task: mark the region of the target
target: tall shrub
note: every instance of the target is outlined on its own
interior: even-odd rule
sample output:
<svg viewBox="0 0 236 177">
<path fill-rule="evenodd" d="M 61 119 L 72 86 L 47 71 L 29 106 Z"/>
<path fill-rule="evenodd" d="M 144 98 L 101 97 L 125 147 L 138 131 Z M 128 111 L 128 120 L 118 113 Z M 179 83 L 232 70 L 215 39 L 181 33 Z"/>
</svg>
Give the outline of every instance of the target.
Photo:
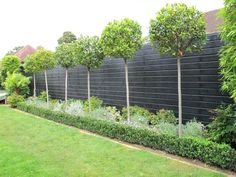
<svg viewBox="0 0 236 177">
<path fill-rule="evenodd" d="M 182 103 L 181 80 L 181 60 L 186 53 L 191 53 L 195 51 L 199 51 L 202 47 L 205 42 L 206 38 L 205 27 L 205 23 L 203 14 L 194 7 L 189 7 L 182 3 L 177 4 L 169 4 L 164 8 L 163 8 L 158 12 L 156 17 L 150 21 L 150 39 L 154 47 L 158 49 L 161 54 L 170 54 L 177 58 L 178 88 L 178 101 L 179 135 L 180 137 L 182 134 Z"/>
<path fill-rule="evenodd" d="M 224 43 L 224 45 L 221 50 L 220 53 L 220 66 L 222 77 L 223 84 L 222 85 L 222 90 L 225 91 L 229 92 L 231 96 L 234 100 L 236 103 L 236 0 L 225 0 L 225 6 L 223 9 L 222 14 L 224 23 L 223 24 L 221 28 L 220 36 Z"/>
<path fill-rule="evenodd" d="M 59 45 L 56 50 L 55 55 L 55 59 L 56 57 L 57 64 L 61 65 L 64 69 L 65 67 L 65 100 L 67 103 L 68 83 L 68 69 L 73 67 L 76 66 L 77 62 L 75 61 L 77 61 L 74 56 L 74 49 L 72 44 L 70 43 L 64 43 L 60 45 Z"/>
<path fill-rule="evenodd" d="M 25 76 L 20 73 L 14 73 L 12 74 L 8 74 L 8 77 L 6 79 L 5 83 L 4 83 L 6 91 L 11 95 L 11 94 L 16 93 L 16 94 L 26 96 L 29 92 L 29 88 L 30 78 Z"/>
<path fill-rule="evenodd" d="M 13 72 L 15 72 L 19 70 L 20 66 L 20 59 L 16 56 L 12 55 L 8 55 L 4 57 L 3 56 L 1 63 L 1 82 L 3 83 L 7 77 L 7 74 L 13 74 Z"/>
<path fill-rule="evenodd" d="M 33 84 L 34 82 L 33 96 L 36 97 L 36 81 L 35 74 L 40 71 L 40 66 L 38 61 L 35 56 L 36 55 L 31 55 L 27 56 L 25 60 L 24 67 L 26 72 L 29 73 L 33 74 Z"/>
<path fill-rule="evenodd" d="M 221 143 L 225 143 L 229 144 L 233 147 L 236 148 L 236 104 L 231 104 L 231 105 L 224 106 L 226 105 L 222 105 L 215 110 L 215 114 L 213 118 L 214 119 L 208 126 L 208 135 L 210 139 L 216 142 Z"/>
<path fill-rule="evenodd" d="M 77 54 L 78 54 L 77 57 L 79 61 L 79 63 L 87 68 L 87 76 L 88 92 L 89 110 L 89 112 L 91 112 L 91 108 L 90 91 L 90 73 L 91 69 L 96 68 L 98 68 L 103 62 L 104 57 L 102 48 L 101 46 L 99 37 L 95 36 L 91 37 L 87 36 L 81 36 L 75 44 L 78 51 Z"/>
<path fill-rule="evenodd" d="M 48 70 L 49 70 L 55 67 L 56 63 L 55 56 L 54 58 L 54 53 L 50 51 L 43 48 L 42 48 L 38 50 L 37 51 L 34 55 L 35 58 L 38 62 L 38 66 L 39 64 L 40 71 L 44 71 L 45 80 L 45 84 L 47 96 L 47 104 L 49 104 L 49 99 L 48 88 L 47 71 Z"/>
<path fill-rule="evenodd" d="M 105 28 L 102 33 L 101 40 L 102 47 L 104 51 L 104 54 L 109 57 L 116 57 L 123 58 L 125 63 L 125 71 L 126 89 L 127 113 L 128 121 L 130 121 L 129 98 L 129 92 L 128 71 L 128 66 L 127 61 L 134 58 L 135 55 L 137 51 L 141 48 L 142 44 L 142 37 L 141 26 L 136 22 L 130 19 L 126 18 L 120 21 L 116 20 L 113 20 L 115 21 L 109 23 Z"/>
</svg>

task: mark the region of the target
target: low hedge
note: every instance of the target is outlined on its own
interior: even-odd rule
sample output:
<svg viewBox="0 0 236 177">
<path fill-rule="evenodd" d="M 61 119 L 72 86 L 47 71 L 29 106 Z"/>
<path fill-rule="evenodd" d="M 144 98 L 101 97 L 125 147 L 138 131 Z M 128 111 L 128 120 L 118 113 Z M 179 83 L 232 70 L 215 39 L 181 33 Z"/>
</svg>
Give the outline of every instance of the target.
<svg viewBox="0 0 236 177">
<path fill-rule="evenodd" d="M 20 110 L 34 114 L 41 117 L 71 126 L 77 127 L 83 129 L 105 136 L 118 139 L 124 141 L 141 145 L 148 147 L 165 151 L 169 153 L 193 159 L 197 159 L 208 164 L 218 166 L 222 168 L 231 170 L 236 171 L 236 151 L 228 145 L 224 144 L 219 144 L 209 141 L 205 139 L 190 137 L 181 137 L 159 134 L 147 129 L 135 128 L 128 125 L 102 120 L 81 117 L 70 115 L 65 113 L 57 112 L 42 108 L 38 108 L 33 106 L 28 105 L 24 103 L 21 103 L 16 107 Z"/>
</svg>

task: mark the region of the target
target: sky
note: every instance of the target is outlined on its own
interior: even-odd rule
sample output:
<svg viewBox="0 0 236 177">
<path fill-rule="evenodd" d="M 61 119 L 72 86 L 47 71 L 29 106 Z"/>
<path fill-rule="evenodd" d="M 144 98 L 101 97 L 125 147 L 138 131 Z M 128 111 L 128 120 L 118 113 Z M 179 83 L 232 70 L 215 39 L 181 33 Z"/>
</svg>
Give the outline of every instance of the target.
<svg viewBox="0 0 236 177">
<path fill-rule="evenodd" d="M 102 31 L 109 21 L 116 19 L 122 19 L 126 17 L 136 20 L 142 26 L 143 36 L 148 36 L 149 20 L 154 17 L 158 11 L 168 3 L 176 3 L 181 2 L 191 6 L 196 6 L 197 9 L 203 12 L 214 10 L 223 7 L 223 0 L 2 0 L 0 3 L 0 57 L 4 56 L 6 52 L 12 49 L 16 46 L 26 45 L 30 45 L 33 47 L 42 46 L 53 51 L 57 45 L 57 39 L 62 36 L 63 31 L 70 31 L 79 36 L 80 34 L 87 35 L 100 35 Z"/>
</svg>

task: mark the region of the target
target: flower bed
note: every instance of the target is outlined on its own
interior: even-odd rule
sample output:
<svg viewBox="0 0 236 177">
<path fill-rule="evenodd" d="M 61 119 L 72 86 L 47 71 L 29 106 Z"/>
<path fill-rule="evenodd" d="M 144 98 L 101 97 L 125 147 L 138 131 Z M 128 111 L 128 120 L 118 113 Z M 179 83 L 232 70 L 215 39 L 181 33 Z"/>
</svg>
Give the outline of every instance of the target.
<svg viewBox="0 0 236 177">
<path fill-rule="evenodd" d="M 89 117 L 95 119 L 100 119 L 113 122 L 118 122 L 122 124 L 130 125 L 133 127 L 145 128 L 162 134 L 174 135 L 178 136 L 178 130 L 177 119 L 175 116 L 173 111 L 169 110 L 161 109 L 156 112 L 156 114 L 150 112 L 146 109 L 138 106 L 130 106 L 131 118 L 128 122 L 127 119 L 127 109 L 125 106 L 120 112 L 116 107 L 112 106 L 103 106 L 103 101 L 96 97 L 91 97 L 92 109 L 90 113 L 88 110 L 88 100 L 69 100 L 65 102 L 61 100 L 50 100 L 48 105 L 45 101 L 44 97 L 42 98 L 29 98 L 24 102 L 28 105 L 32 105 L 36 107 L 41 108 L 50 109 L 50 110 L 69 114 L 73 116 L 85 117 Z M 182 125 L 183 129 L 183 136 L 204 137 L 205 133 L 205 126 L 200 122 L 198 122 L 194 119 L 188 122 L 184 125 Z"/>
<path fill-rule="evenodd" d="M 139 127 L 135 127 L 117 122 L 114 122 L 101 119 L 95 119 L 87 117 L 82 117 L 73 115 L 44 108 L 40 108 L 35 106 L 29 105 L 23 102 L 18 104 L 17 109 L 34 114 L 50 120 L 90 131 L 107 137 L 114 138 L 131 143 L 142 145 L 148 147 L 165 151 L 169 153 L 193 159 L 197 159 L 208 164 L 219 166 L 219 167 L 231 170 L 236 171 L 236 151 L 228 145 L 224 144 L 218 144 L 207 140 L 202 138 L 186 137 L 180 137 L 165 134 L 161 134 L 146 128 Z"/>
</svg>

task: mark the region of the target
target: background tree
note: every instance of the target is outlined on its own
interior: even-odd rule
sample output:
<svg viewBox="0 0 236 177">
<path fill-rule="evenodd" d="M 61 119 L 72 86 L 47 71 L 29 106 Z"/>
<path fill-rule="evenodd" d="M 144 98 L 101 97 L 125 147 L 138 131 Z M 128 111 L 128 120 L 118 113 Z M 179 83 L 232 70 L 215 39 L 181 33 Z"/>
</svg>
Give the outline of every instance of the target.
<svg viewBox="0 0 236 177">
<path fill-rule="evenodd" d="M 89 112 L 91 112 L 91 108 L 90 89 L 90 73 L 91 69 L 96 68 L 98 68 L 103 62 L 104 57 L 102 49 L 100 42 L 99 37 L 95 36 L 91 37 L 87 36 L 81 36 L 78 41 L 78 42 L 75 43 L 77 50 L 76 54 L 77 53 L 78 54 L 77 58 L 79 59 L 79 63 L 87 68 L 87 74 L 88 94 L 89 108 Z"/>
<path fill-rule="evenodd" d="M 152 19 L 150 23 L 150 39 L 154 47 L 158 48 L 161 54 L 170 54 L 177 58 L 178 82 L 178 107 L 179 129 L 179 136 L 183 135 L 182 134 L 182 104 L 181 81 L 181 58 L 187 53 L 191 53 L 194 51 L 199 51 L 202 47 L 205 42 L 206 38 L 205 27 L 205 23 L 203 14 L 194 7 L 189 7 L 184 4 L 180 3 L 181 4 L 169 4 L 164 8 L 159 11 L 155 19 Z"/>
<path fill-rule="evenodd" d="M 222 77 L 223 84 L 222 85 L 222 90 L 224 91 L 228 91 L 236 103 L 236 1 L 234 0 L 225 0 L 225 7 L 224 7 L 222 12 L 222 16 L 224 20 L 223 25 L 222 25 L 220 34 L 221 38 L 224 42 L 224 45 L 221 50 L 220 55 L 220 65 Z"/>
<path fill-rule="evenodd" d="M 8 56 L 3 57 L 0 64 L 1 66 L 1 82 L 4 83 L 7 76 L 7 74 L 12 74 L 14 72 L 20 71 L 19 70 L 21 64 L 20 63 L 20 59 L 16 56 L 12 55 L 8 55 Z"/>
<path fill-rule="evenodd" d="M 63 33 L 63 36 L 58 39 L 58 43 L 59 45 L 65 43 L 70 43 L 76 40 L 76 38 L 77 40 L 76 35 L 69 31 L 67 31 Z"/>
<path fill-rule="evenodd" d="M 130 19 L 126 18 L 120 21 L 115 20 L 115 21 L 109 23 L 105 28 L 102 33 L 101 40 L 101 44 L 105 55 L 109 57 L 119 57 L 124 59 L 125 65 L 125 73 L 126 87 L 127 111 L 128 121 L 130 121 L 129 100 L 129 92 L 128 71 L 128 67 L 127 60 L 132 59 L 135 55 L 137 51 L 141 48 L 142 44 L 142 37 L 141 26 L 136 22 Z"/>
<path fill-rule="evenodd" d="M 67 93 L 68 87 L 67 89 L 68 83 L 67 85 L 68 77 L 68 69 L 73 67 L 76 66 L 77 62 L 76 58 L 74 56 L 74 49 L 72 44 L 70 43 L 64 43 L 60 45 L 59 45 L 56 50 L 55 54 L 55 58 L 56 58 L 58 64 L 65 68 L 66 73 L 65 74 L 65 100 L 67 103 Z"/>
<path fill-rule="evenodd" d="M 37 50 L 35 54 L 34 53 L 35 60 L 39 61 L 38 62 L 39 68 L 40 71 L 44 71 L 45 81 L 46 90 L 47 98 L 47 104 L 49 104 L 49 99 L 48 88 L 47 71 L 48 70 L 53 69 L 55 67 L 56 63 L 55 56 L 54 58 L 54 53 L 50 51 L 43 48 L 42 48 L 38 50 Z"/>
<path fill-rule="evenodd" d="M 6 53 L 6 55 L 14 55 L 23 48 L 25 47 L 23 46 L 16 46 L 16 47 Z"/>
<path fill-rule="evenodd" d="M 29 73 L 33 74 L 33 79 L 34 85 L 33 96 L 36 97 L 36 81 L 35 74 L 40 71 L 40 67 L 39 63 L 36 58 L 34 54 L 32 55 L 27 56 L 25 60 L 24 67 L 26 72 Z"/>
</svg>

